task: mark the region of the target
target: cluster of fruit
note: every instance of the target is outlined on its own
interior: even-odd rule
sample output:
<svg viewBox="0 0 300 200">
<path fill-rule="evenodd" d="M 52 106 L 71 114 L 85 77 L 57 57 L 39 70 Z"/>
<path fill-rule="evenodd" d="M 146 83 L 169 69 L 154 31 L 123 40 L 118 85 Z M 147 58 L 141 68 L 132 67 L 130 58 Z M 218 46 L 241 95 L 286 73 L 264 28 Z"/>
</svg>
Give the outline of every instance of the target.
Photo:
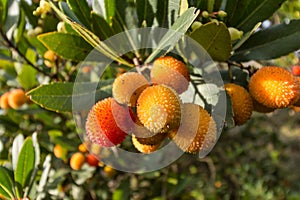
<svg viewBox="0 0 300 200">
<path fill-rule="evenodd" d="M 86 122 L 86 130 L 87 136 L 92 142 L 105 147 L 111 147 L 120 144 L 130 133 L 133 146 L 139 151 L 143 153 L 150 153 L 156 151 L 161 145 L 165 138 L 169 138 L 175 142 L 175 144 L 185 152 L 192 153 L 196 153 L 209 148 L 216 142 L 216 124 L 214 120 L 206 110 L 199 105 L 191 103 L 182 103 L 179 95 L 187 90 L 190 82 L 190 75 L 186 64 L 170 56 L 164 56 L 155 60 L 151 68 L 149 81 L 142 73 L 132 72 L 127 72 L 122 74 L 115 79 L 112 90 L 113 97 L 106 98 L 96 103 L 89 112 Z"/>
<path fill-rule="evenodd" d="M 0 106 L 2 109 L 6 109 L 10 108 L 17 109 L 19 108 L 25 104 L 30 102 L 29 98 L 26 96 L 25 91 L 24 91 L 21 89 L 13 89 L 13 90 L 3 93 L 0 98 Z"/>
<path fill-rule="evenodd" d="M 287 108 L 293 106 L 300 106 L 300 77 L 295 76 L 293 73 L 281 67 L 273 66 L 266 66 L 261 68 L 251 76 L 249 81 L 248 88 L 250 90 L 247 90 L 243 87 L 236 84 L 231 83 L 225 84 L 226 93 L 227 92 L 231 99 L 233 110 L 234 116 L 234 120 L 236 125 L 240 125 L 244 124 L 249 120 L 251 116 L 253 111 L 264 113 L 268 113 L 272 112 L 277 109 Z"/>
<path fill-rule="evenodd" d="M 54 147 L 53 152 L 55 156 L 56 157 L 65 161 L 65 162 L 69 162 L 70 167 L 71 169 L 76 171 L 82 169 L 82 167 L 85 163 L 92 167 L 104 167 L 103 170 L 105 176 L 109 178 L 111 178 L 116 174 L 116 170 L 109 166 L 108 165 L 104 166 L 104 163 L 103 163 L 99 160 L 95 154 L 99 153 L 100 149 L 98 145 L 93 145 L 89 143 L 83 143 L 78 146 L 78 151 L 70 153 L 70 157 L 68 160 L 68 150 L 62 147 L 61 145 L 57 144 Z M 89 148 L 91 152 L 89 152 L 87 148 Z"/>
</svg>

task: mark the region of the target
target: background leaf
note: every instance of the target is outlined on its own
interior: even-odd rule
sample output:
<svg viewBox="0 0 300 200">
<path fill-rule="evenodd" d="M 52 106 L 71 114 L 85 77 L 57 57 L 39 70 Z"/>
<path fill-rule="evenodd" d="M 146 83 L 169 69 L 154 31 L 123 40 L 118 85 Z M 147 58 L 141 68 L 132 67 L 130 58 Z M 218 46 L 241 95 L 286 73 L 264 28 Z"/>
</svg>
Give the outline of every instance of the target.
<svg viewBox="0 0 300 200">
<path fill-rule="evenodd" d="M 13 199 L 15 196 L 14 197 L 13 186 L 14 188 L 12 173 L 7 169 L 1 166 L 0 167 L 0 178 L 1 176 L 0 183 L 0 194 L 2 194 L 5 198 L 9 199 Z"/>
<path fill-rule="evenodd" d="M 153 23 L 154 19 L 154 9 L 150 3 L 149 0 L 141 0 L 136 2 L 137 15 L 139 22 L 138 24 L 140 28 L 142 24 L 145 20 L 147 28 L 148 27 L 151 27 Z"/>
<path fill-rule="evenodd" d="M 285 23 L 271 27 L 267 29 L 259 31 L 254 34 L 239 48 L 237 50 L 234 54 L 230 59 L 236 61 L 246 61 L 254 59 L 255 60 L 264 60 L 276 58 L 287 54 L 296 50 L 300 48 L 299 37 L 300 39 L 300 20 L 293 20 L 289 23 Z"/>
<path fill-rule="evenodd" d="M 196 18 L 198 16 L 199 12 L 197 12 L 195 8 L 190 8 L 180 16 L 175 22 L 170 29 L 163 37 L 159 43 L 157 47 L 149 56 L 146 60 L 145 63 L 149 63 L 153 61 L 159 54 L 161 54 L 162 49 L 169 50 L 170 50 L 177 44 L 179 40 L 188 29 L 193 22 Z"/>
<path fill-rule="evenodd" d="M 92 12 L 91 15 L 91 21 L 92 29 L 95 35 L 97 35 L 100 39 L 101 40 L 105 40 L 114 35 L 114 31 L 109 25 L 105 19 L 101 16 L 94 12 Z"/>
<path fill-rule="evenodd" d="M 199 43 L 209 54 L 212 58 L 213 60 L 222 61 L 226 61 L 230 56 L 232 48 L 231 45 L 231 41 L 229 32 L 227 28 L 224 23 L 220 22 L 219 24 L 213 23 L 215 22 L 211 22 L 201 26 L 190 34 L 190 37 Z"/>
<path fill-rule="evenodd" d="M 91 25 L 90 20 L 91 19 L 90 14 L 91 10 L 87 2 L 88 1 L 82 0 L 67 0 L 67 2 L 71 9 L 79 20 L 83 23 L 82 24 L 88 28 L 90 28 Z"/>
<path fill-rule="evenodd" d="M 19 155 L 16 169 L 14 173 L 16 183 L 21 184 L 19 185 L 23 188 L 27 187 L 30 180 L 32 172 L 33 172 L 35 161 L 35 151 L 33 145 L 32 139 L 29 137 L 25 140 Z"/>
<path fill-rule="evenodd" d="M 54 32 L 49 32 L 51 33 L 47 33 L 39 35 L 38 38 L 47 48 L 53 51 L 64 58 L 76 61 L 79 61 L 84 60 L 89 53 L 93 48 L 90 44 L 85 41 L 82 37 L 74 35 L 62 33 Z"/>
<path fill-rule="evenodd" d="M 18 81 L 22 86 L 25 90 L 31 89 L 38 84 L 36 77 L 37 73 L 37 71 L 35 69 L 28 65 L 24 64 L 21 70 L 21 71 L 18 76 Z"/>
<path fill-rule="evenodd" d="M 228 0 L 226 6 L 225 10 L 227 13 L 227 21 L 226 23 L 228 27 L 235 27 L 242 30 L 246 32 L 250 31 L 258 22 L 261 22 L 269 18 L 276 10 L 280 8 L 281 4 L 287 0 Z"/>
<path fill-rule="evenodd" d="M 30 91 L 28 94 L 30 96 L 31 100 L 43 107 L 47 109 L 52 110 L 58 112 L 68 112 L 84 110 L 88 110 L 93 105 L 95 101 L 111 96 L 111 86 L 112 80 L 98 83 L 76 83 L 76 85 L 73 83 L 55 83 L 47 85 L 43 85 Z M 72 98 L 76 98 L 76 102 L 73 102 L 78 104 L 72 106 Z M 93 96 L 96 99 L 92 99 Z M 76 87 L 74 90 L 74 86 Z"/>
</svg>

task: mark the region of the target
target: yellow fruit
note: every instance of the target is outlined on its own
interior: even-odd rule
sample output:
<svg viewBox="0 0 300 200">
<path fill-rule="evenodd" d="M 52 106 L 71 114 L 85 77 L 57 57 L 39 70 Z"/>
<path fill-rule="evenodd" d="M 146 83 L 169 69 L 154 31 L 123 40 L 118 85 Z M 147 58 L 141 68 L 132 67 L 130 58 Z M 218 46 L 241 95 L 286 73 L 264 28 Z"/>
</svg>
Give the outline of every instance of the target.
<svg viewBox="0 0 300 200">
<path fill-rule="evenodd" d="M 253 98 L 252 97 L 253 105 L 253 111 L 259 112 L 262 113 L 269 113 L 275 111 L 273 110 L 277 110 L 274 108 L 270 108 L 263 105 L 258 102 Z"/>
<path fill-rule="evenodd" d="M 146 88 L 141 94 L 138 99 L 137 104 L 137 115 L 139 120 L 147 129 L 153 133 L 166 132 L 170 130 L 176 129 L 180 126 L 181 110 L 181 101 L 177 93 L 171 88 L 167 86 L 163 85 L 155 85 Z"/>
<path fill-rule="evenodd" d="M 154 145 L 150 144 L 142 144 L 133 134 L 132 136 L 132 142 L 135 148 L 140 152 L 145 154 L 149 154 L 157 150 L 159 147 L 161 143 L 155 144 Z"/>
<path fill-rule="evenodd" d="M 184 151 L 190 153 L 197 153 L 201 151 L 205 151 L 210 149 L 215 143 L 217 138 L 216 131 L 216 123 L 207 111 L 200 106 L 196 104 L 190 103 L 184 103 L 183 106 L 183 110 L 181 124 L 178 130 L 169 132 L 169 137 L 174 141 L 176 145 Z"/>
<path fill-rule="evenodd" d="M 57 144 L 54 146 L 53 152 L 55 156 L 55 157 L 60 158 L 64 157 L 63 156 L 63 147 L 62 149 L 61 145 Z"/>
<path fill-rule="evenodd" d="M 44 63 L 47 67 L 51 68 L 54 64 L 57 58 L 57 55 L 51 50 L 47 50 L 44 54 L 43 56 L 45 60 L 44 59 Z"/>
<path fill-rule="evenodd" d="M 285 108 L 290 106 L 297 102 L 300 96 L 300 84 L 298 79 L 290 72 L 280 67 L 271 66 L 267 66 L 260 69 L 250 78 L 249 85 L 249 91 L 252 97 L 257 101 L 265 106 L 272 108 Z"/>
<path fill-rule="evenodd" d="M 113 168 L 107 165 L 107 166 L 104 167 L 104 172 L 107 177 L 110 178 L 114 177 L 116 174 L 116 170 Z"/>
<path fill-rule="evenodd" d="M 85 161 L 85 157 L 83 153 L 79 152 L 77 152 L 73 154 L 70 159 L 70 167 L 74 170 L 80 170 Z"/>
<path fill-rule="evenodd" d="M 161 57 L 155 60 L 152 67 L 150 74 L 152 83 L 157 84 L 162 84 L 167 85 L 171 87 L 179 94 L 180 94 L 187 90 L 187 89 L 189 85 L 190 78 L 189 71 L 185 63 L 182 62 L 170 56 L 164 56 L 166 57 Z"/>
<path fill-rule="evenodd" d="M 140 94 L 145 88 L 149 86 L 149 84 L 146 78 L 141 74 L 134 72 L 126 72 L 128 73 L 124 73 L 116 78 L 113 84 L 113 88 L 112 89 L 113 96 L 117 102 L 121 104 L 125 104 L 132 107 L 136 105 L 136 102 Z"/>
<path fill-rule="evenodd" d="M 231 100 L 233 111 L 235 124 L 238 125 L 242 125 L 246 123 L 250 118 L 252 114 L 253 108 L 253 104 L 252 99 L 250 95 L 246 89 L 236 84 L 230 83 L 226 84 L 225 85 L 225 89 Z"/>
<path fill-rule="evenodd" d="M 83 143 L 78 146 L 78 150 L 83 153 L 86 153 L 87 151 L 86 145 L 87 144 Z"/>
<path fill-rule="evenodd" d="M 28 99 L 25 93 L 22 89 L 15 89 L 11 91 L 8 97 L 8 103 L 10 107 L 14 109 L 18 109 L 20 107 L 28 101 Z"/>
<path fill-rule="evenodd" d="M 5 92 L 0 98 L 0 106 L 2 109 L 6 109 L 10 108 L 10 106 L 8 102 L 8 98 L 10 94 L 10 92 Z"/>
</svg>

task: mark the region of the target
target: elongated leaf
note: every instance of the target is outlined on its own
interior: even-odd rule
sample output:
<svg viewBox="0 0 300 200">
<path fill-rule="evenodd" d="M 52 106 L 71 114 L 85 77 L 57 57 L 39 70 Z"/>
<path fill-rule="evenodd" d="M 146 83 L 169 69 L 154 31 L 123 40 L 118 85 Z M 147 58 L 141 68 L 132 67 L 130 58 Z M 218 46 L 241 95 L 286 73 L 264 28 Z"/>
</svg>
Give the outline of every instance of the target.
<svg viewBox="0 0 300 200">
<path fill-rule="evenodd" d="M 300 48 L 299 37 L 300 39 L 300 20 L 294 20 L 287 24 L 285 23 L 271 27 L 267 29 L 259 31 L 252 35 L 235 53 L 230 59 L 236 61 L 245 61 L 254 59 L 255 60 L 264 60 L 276 58 L 287 54 L 296 50 Z"/>
<path fill-rule="evenodd" d="M 14 139 L 12 147 L 12 162 L 13 170 L 16 170 L 18 159 L 21 149 L 22 146 L 24 142 L 24 136 L 22 134 L 18 134 Z"/>
<path fill-rule="evenodd" d="M 8 39 L 12 40 L 13 36 L 13 33 L 16 27 L 16 22 L 18 21 L 20 10 L 18 3 L 16 0 L 9 0 L 7 5 L 8 7 L 6 15 L 6 17 L 5 24 L 4 22 L 1 26 L 5 25 L 3 30 L 5 31 L 8 38 Z"/>
<path fill-rule="evenodd" d="M 71 9 L 79 20 L 81 21 L 83 25 L 89 28 L 90 28 L 90 14 L 91 10 L 86 0 L 67 0 L 67 2 Z"/>
<path fill-rule="evenodd" d="M 8 2 L 10 1 L 5 0 L 1 0 L 0 3 L 0 14 L 1 12 L 0 19 L 0 25 L 2 28 L 2 26 L 6 20 L 7 16 Z"/>
<path fill-rule="evenodd" d="M 197 29 L 191 33 L 190 37 L 199 43 L 209 54 L 212 58 L 213 60 L 222 61 L 226 61 L 229 57 L 232 49 L 231 44 L 230 36 L 229 32 L 224 23 L 220 22 L 219 24 L 212 22 L 201 26 Z"/>
<path fill-rule="evenodd" d="M 114 0 L 104 0 L 104 3 L 106 15 L 106 19 L 109 24 L 111 23 L 111 19 L 114 17 L 116 9 L 116 1 Z M 122 3 L 124 4 L 125 2 L 123 1 Z"/>
<path fill-rule="evenodd" d="M 156 17 L 160 27 L 168 28 L 172 26 L 172 25 L 176 20 L 178 18 L 180 6 L 180 0 L 162 0 L 157 3 L 157 10 Z"/>
<path fill-rule="evenodd" d="M 54 32 L 50 32 L 52 33 L 47 33 L 39 35 L 38 38 L 47 48 L 53 51 L 59 55 L 67 59 L 78 61 L 84 60 L 93 48 L 90 44 L 85 41 L 82 37 L 74 35 L 64 33 Z"/>
<path fill-rule="evenodd" d="M 74 12 L 73 12 L 69 6 L 66 2 L 60 1 L 59 4 L 60 9 L 62 10 L 64 14 L 74 21 L 80 24 L 81 24 L 81 22 L 77 17 Z"/>
<path fill-rule="evenodd" d="M 1 166 L 0 167 L 0 178 L 1 176 L 0 183 L 0 194 L 4 196 L 5 198 L 9 199 L 13 199 L 15 197 L 14 194 L 13 190 L 14 186 L 12 174 L 12 172 L 5 168 Z"/>
<path fill-rule="evenodd" d="M 254 25 L 267 19 L 278 9 L 279 9 L 281 5 L 285 0 L 229 0 L 227 2 L 225 11 L 228 13 L 227 20 L 227 25 L 230 26 L 235 27 L 242 30 L 246 32 L 250 31 L 254 26 Z"/>
<path fill-rule="evenodd" d="M 47 85 L 42 85 L 39 87 L 32 90 L 28 93 L 32 101 L 47 109 L 52 110 L 58 112 L 67 112 L 84 110 L 88 110 L 94 104 L 95 100 L 99 100 L 111 96 L 111 86 L 112 80 L 109 82 L 104 84 L 90 83 L 76 83 L 76 85 L 73 83 L 55 83 Z M 73 106 L 72 103 L 72 99 L 76 100 Z"/>
<path fill-rule="evenodd" d="M 159 43 L 158 46 L 147 59 L 144 63 L 149 63 L 153 61 L 161 52 L 164 49 L 168 48 L 168 50 L 172 49 L 177 43 L 179 40 L 186 32 L 190 26 L 199 14 L 199 11 L 196 11 L 196 8 L 189 8 L 186 12 L 181 15 L 175 22 L 170 29 L 163 37 Z"/>
<path fill-rule="evenodd" d="M 137 14 L 139 22 L 139 26 L 140 26 L 145 22 L 146 22 L 146 26 L 151 27 L 153 23 L 154 17 L 154 10 L 150 3 L 149 4 L 149 0 L 141 0 L 136 2 Z"/>
<path fill-rule="evenodd" d="M 101 39 L 99 40 L 105 40 L 114 35 L 114 31 L 113 30 L 109 25 L 105 19 L 101 16 L 94 12 L 92 12 L 91 15 L 91 19 L 92 29 L 95 34 Z"/>
<path fill-rule="evenodd" d="M 16 43 L 20 43 L 18 42 L 20 41 L 25 29 L 25 23 L 26 25 L 25 16 L 25 11 L 24 13 L 23 9 L 21 9 L 19 15 L 19 17 L 17 25 L 15 32 L 14 37 Z"/>
<path fill-rule="evenodd" d="M 32 172 L 34 168 L 35 160 L 35 151 L 33 145 L 32 139 L 29 136 L 25 141 L 23 145 L 19 155 L 16 169 L 14 173 L 16 183 L 21 184 L 19 185 L 23 187 L 21 188 L 25 188 L 28 184 L 30 180 Z"/>
<path fill-rule="evenodd" d="M 21 6 L 24 11 L 29 23 L 33 26 L 31 27 L 36 27 L 38 25 L 38 21 L 39 17 L 32 14 L 35 9 L 35 7 L 34 6 L 30 6 L 25 0 L 21 0 L 20 3 Z"/>
</svg>

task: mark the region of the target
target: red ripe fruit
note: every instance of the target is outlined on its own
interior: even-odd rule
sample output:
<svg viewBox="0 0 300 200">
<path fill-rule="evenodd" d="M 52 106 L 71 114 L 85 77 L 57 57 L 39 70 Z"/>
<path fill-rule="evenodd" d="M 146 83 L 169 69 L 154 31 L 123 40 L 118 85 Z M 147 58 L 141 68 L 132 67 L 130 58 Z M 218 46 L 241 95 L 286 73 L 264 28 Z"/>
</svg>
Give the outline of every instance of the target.
<svg viewBox="0 0 300 200">
<path fill-rule="evenodd" d="M 91 166 L 97 167 L 99 162 L 98 158 L 94 155 L 92 154 L 87 154 L 86 157 L 86 162 Z"/>
<path fill-rule="evenodd" d="M 131 118 L 130 112 L 128 106 L 123 106 L 119 104 L 112 98 L 107 98 L 98 102 L 93 106 L 88 115 L 85 128 L 86 128 L 86 132 L 88 137 L 92 142 L 104 147 L 111 147 L 120 144 L 125 138 L 127 134 L 131 129 L 134 124 L 133 120 Z"/>
<path fill-rule="evenodd" d="M 298 76 L 300 76 L 300 66 L 294 66 L 293 65 L 292 70 L 293 75 Z"/>
</svg>

